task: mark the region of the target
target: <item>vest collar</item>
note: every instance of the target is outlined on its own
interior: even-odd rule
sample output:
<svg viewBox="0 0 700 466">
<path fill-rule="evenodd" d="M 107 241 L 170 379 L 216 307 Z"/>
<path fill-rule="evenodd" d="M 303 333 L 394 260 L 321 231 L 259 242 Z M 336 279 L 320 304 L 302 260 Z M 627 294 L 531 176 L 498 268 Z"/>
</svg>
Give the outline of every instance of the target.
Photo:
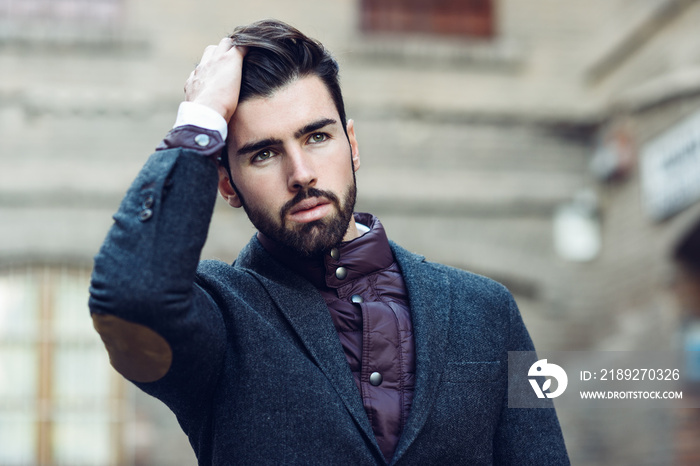
<svg viewBox="0 0 700 466">
<path fill-rule="evenodd" d="M 355 221 L 367 226 L 370 230 L 365 234 L 350 241 L 340 243 L 337 247 L 317 256 L 305 257 L 258 232 L 257 236 L 260 242 L 273 258 L 294 272 L 310 281 L 317 289 L 330 288 L 338 288 L 347 284 L 354 280 L 371 274 L 390 266 L 394 260 L 384 228 L 380 222 L 375 216 L 365 213 L 354 213 Z"/>
</svg>

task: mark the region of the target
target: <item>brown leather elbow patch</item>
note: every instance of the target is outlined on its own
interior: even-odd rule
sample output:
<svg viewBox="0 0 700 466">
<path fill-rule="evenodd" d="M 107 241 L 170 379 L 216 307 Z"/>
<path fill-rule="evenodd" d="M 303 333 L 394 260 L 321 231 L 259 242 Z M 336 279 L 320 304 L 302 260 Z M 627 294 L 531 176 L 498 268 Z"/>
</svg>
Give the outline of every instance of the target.
<svg viewBox="0 0 700 466">
<path fill-rule="evenodd" d="M 113 315 L 93 314 L 93 325 L 102 338 L 109 355 L 112 366 L 122 375 L 128 379 L 138 382 L 154 382 L 163 377 L 168 371 L 172 363 L 172 350 L 164 338 L 151 329 L 143 325 L 127 321 Z"/>
</svg>

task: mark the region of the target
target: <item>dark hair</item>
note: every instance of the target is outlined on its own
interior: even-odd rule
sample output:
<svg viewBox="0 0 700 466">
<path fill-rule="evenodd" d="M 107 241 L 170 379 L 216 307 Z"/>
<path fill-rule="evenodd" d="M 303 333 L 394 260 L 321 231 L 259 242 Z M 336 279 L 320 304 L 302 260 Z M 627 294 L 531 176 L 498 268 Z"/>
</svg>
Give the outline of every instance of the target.
<svg viewBox="0 0 700 466">
<path fill-rule="evenodd" d="M 337 109 L 342 127 L 347 136 L 345 109 L 339 82 L 339 67 L 336 61 L 320 42 L 305 35 L 295 28 L 279 20 L 267 19 L 236 27 L 230 37 L 236 45 L 246 46 L 248 50 L 243 62 L 241 88 L 239 96 L 239 103 L 255 97 L 270 97 L 275 91 L 299 78 L 311 75 L 317 75 L 326 86 Z M 238 192 L 233 182 L 226 147 L 220 159 L 229 176 L 232 187 Z"/>
<path fill-rule="evenodd" d="M 248 50 L 243 63 L 241 91 L 239 97 L 239 103 L 254 97 L 270 97 L 276 90 L 297 79 L 311 75 L 317 75 L 326 86 L 336 107 L 344 130 L 346 126 L 346 116 L 339 81 L 339 67 L 336 61 L 319 41 L 308 37 L 295 28 L 281 21 L 268 19 L 237 27 L 230 36 L 236 45 L 246 46 Z"/>
</svg>

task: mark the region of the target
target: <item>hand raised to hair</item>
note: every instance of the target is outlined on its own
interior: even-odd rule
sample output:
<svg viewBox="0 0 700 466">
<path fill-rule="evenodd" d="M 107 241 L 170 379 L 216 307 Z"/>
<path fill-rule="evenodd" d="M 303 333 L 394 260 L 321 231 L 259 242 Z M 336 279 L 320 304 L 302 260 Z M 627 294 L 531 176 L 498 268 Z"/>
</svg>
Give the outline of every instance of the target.
<svg viewBox="0 0 700 466">
<path fill-rule="evenodd" d="M 244 46 L 235 46 L 231 38 L 223 38 L 219 44 L 206 47 L 200 62 L 190 75 L 185 84 L 185 100 L 208 106 L 222 115 L 228 124 L 236 108 L 240 90 L 243 58 L 247 50 Z"/>
</svg>

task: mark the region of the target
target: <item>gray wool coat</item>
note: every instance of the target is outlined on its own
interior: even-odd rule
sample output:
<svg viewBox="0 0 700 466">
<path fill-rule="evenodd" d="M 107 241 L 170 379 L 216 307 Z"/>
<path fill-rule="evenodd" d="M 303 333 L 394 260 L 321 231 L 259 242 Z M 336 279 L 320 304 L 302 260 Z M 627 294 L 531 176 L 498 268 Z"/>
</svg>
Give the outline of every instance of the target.
<svg viewBox="0 0 700 466">
<path fill-rule="evenodd" d="M 275 262 L 254 237 L 232 265 L 217 261 L 199 261 L 216 197 L 217 174 L 215 165 L 189 149 L 169 149 L 153 154 L 135 180 L 114 217 L 115 221 L 95 261 L 89 302 L 93 320 L 104 341 L 114 367 L 143 390 L 163 401 L 175 413 L 202 465 L 257 464 L 385 465 L 324 300 L 311 284 Z M 564 465 L 569 463 L 557 417 L 553 409 L 507 409 L 507 351 L 534 350 L 512 295 L 502 285 L 481 276 L 430 262 L 391 243 L 408 290 L 416 349 L 416 379 L 413 405 L 391 464 L 540 465 Z"/>
</svg>

